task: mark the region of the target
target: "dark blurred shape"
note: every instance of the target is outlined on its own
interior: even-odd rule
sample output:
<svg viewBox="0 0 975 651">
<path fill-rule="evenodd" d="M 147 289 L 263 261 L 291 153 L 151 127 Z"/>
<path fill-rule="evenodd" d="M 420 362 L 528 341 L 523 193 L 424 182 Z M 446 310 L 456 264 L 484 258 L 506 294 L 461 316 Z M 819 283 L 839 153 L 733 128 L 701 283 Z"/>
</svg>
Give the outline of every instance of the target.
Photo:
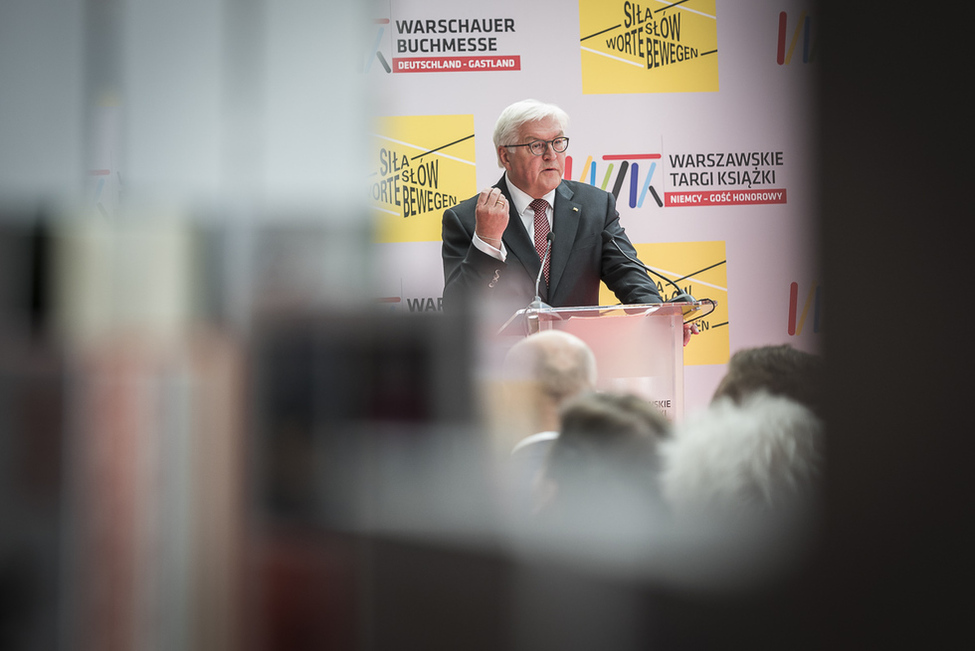
<svg viewBox="0 0 975 651">
<path fill-rule="evenodd" d="M 50 245 L 50 234 L 43 218 L 33 214 L 0 214 L 0 334 L 25 336 L 41 334 L 49 324 L 50 310 L 50 281 L 48 273 Z"/>
<path fill-rule="evenodd" d="M 435 541 L 414 541 L 376 536 L 364 545 L 368 565 L 363 568 L 369 578 L 365 604 L 368 628 L 359 648 L 379 651 L 386 649 L 444 650 L 459 649 L 482 651 L 511 648 L 512 594 L 515 566 L 505 556 L 494 551 L 439 544 Z"/>
<path fill-rule="evenodd" d="M 972 645 L 968 622 L 971 556 L 975 541 L 971 518 L 973 439 L 970 412 L 973 341 L 967 328 L 972 312 L 963 282 L 971 255 L 971 240 L 963 234 L 963 215 L 970 215 L 972 130 L 967 84 L 971 22 L 947 18 L 939 23 L 936 49 L 915 51 L 912 56 L 891 56 L 891 35 L 911 33 L 919 17 L 917 5 L 899 1 L 883 6 L 821 0 L 820 172 L 822 179 L 820 197 L 826 294 L 827 421 L 826 508 L 818 555 L 792 591 L 772 596 L 789 599 L 792 610 L 810 612 L 805 630 L 815 633 L 809 648 L 940 648 Z M 928 299 L 935 285 L 948 287 L 945 301 Z M 905 175 L 905 165 L 917 165 L 915 172 Z"/>
<path fill-rule="evenodd" d="M 265 530 L 261 539 L 255 542 L 253 551 L 260 564 L 252 571 L 250 597 L 258 613 L 257 627 L 251 619 L 251 632 L 257 631 L 256 637 L 250 639 L 248 648 L 291 651 L 360 648 L 361 625 L 359 607 L 362 599 L 356 548 L 348 537 L 301 527 L 272 527 Z"/>
<path fill-rule="evenodd" d="M 365 521 L 376 511 L 391 508 L 385 488 L 402 493 L 404 503 L 426 505 L 421 488 L 425 462 L 448 467 L 455 458 L 449 449 L 474 449 L 471 328 L 460 315 L 390 313 L 384 310 L 337 310 L 297 316 L 273 315 L 256 321 L 252 338 L 253 479 L 256 490 L 252 519 L 260 525 L 253 539 L 256 635 L 253 649 L 334 649 L 443 648 L 422 641 L 464 631 L 455 648 L 499 648 L 493 645 L 468 646 L 461 641 L 495 635 L 497 619 L 489 614 L 504 608 L 493 590 L 476 599 L 457 599 L 456 582 L 470 580 L 482 591 L 483 581 L 496 582 L 498 559 L 420 544 L 411 545 L 367 531 Z M 406 472 L 399 475 L 388 463 Z"/>
<path fill-rule="evenodd" d="M 64 439 L 64 411 L 63 356 L 44 338 L 49 316 L 49 299 L 46 268 L 49 237 L 41 219 L 31 216 L 0 214 L 0 649 L 34 649 L 55 648 L 58 642 L 60 564 L 62 539 L 62 447 Z"/>
<path fill-rule="evenodd" d="M 262 508 L 272 517 L 345 526 L 354 515 L 356 493 L 373 449 L 387 442 L 404 446 L 421 445 L 450 427 L 463 437 L 473 417 L 470 348 L 463 318 L 441 314 L 403 315 L 379 311 L 354 312 L 338 310 L 328 314 L 272 319 L 259 324 L 254 332 L 255 410 Z"/>
</svg>

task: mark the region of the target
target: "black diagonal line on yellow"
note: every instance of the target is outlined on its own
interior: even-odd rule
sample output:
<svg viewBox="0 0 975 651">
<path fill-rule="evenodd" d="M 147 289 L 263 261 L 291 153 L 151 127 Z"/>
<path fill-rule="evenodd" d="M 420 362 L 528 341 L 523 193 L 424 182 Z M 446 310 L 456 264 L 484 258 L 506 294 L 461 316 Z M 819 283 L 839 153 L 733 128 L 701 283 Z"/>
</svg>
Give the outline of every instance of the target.
<svg viewBox="0 0 975 651">
<path fill-rule="evenodd" d="M 682 277 L 675 280 L 676 284 L 684 280 L 692 278 L 697 275 L 714 268 L 726 264 L 726 260 L 714 264 Z"/>
<path fill-rule="evenodd" d="M 682 4 L 688 1 L 689 0 L 681 0 L 679 1 L 671 4 L 667 6 L 660 9 L 655 10 L 654 14 L 655 13 L 659 13 L 659 12 L 667 10 Z"/>
<path fill-rule="evenodd" d="M 470 135 L 460 139 L 441 146 L 437 148 L 429 150 L 423 153 L 417 155 L 411 158 L 411 160 L 415 160 L 426 155 L 437 152 L 459 143 L 467 140 L 474 137 L 474 133 Z"/>
<path fill-rule="evenodd" d="M 612 27 L 581 38 L 580 41 L 581 42 L 600 35 L 605 33 L 616 29 L 622 26 L 622 23 Z"/>
</svg>

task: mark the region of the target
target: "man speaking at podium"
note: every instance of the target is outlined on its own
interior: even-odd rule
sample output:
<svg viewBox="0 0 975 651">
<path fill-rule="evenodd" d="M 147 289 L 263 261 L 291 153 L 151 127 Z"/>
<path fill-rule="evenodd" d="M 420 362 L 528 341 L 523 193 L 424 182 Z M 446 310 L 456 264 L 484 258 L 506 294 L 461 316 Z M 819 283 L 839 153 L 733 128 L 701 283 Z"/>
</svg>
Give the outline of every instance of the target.
<svg viewBox="0 0 975 651">
<path fill-rule="evenodd" d="M 456 310 L 466 302 L 487 303 L 504 318 L 529 305 L 537 297 L 551 307 L 588 306 L 599 305 L 600 280 L 606 283 L 622 304 L 662 303 L 656 285 L 636 261 L 636 252 L 620 224 L 614 196 L 591 185 L 562 178 L 569 139 L 565 133 L 569 116 L 557 106 L 525 99 L 506 107 L 497 120 L 493 138 L 499 164 L 506 172 L 495 185 L 445 211 L 442 224 L 442 254 L 445 282 L 443 301 L 445 310 Z M 617 245 L 633 259 L 623 255 Z"/>
</svg>

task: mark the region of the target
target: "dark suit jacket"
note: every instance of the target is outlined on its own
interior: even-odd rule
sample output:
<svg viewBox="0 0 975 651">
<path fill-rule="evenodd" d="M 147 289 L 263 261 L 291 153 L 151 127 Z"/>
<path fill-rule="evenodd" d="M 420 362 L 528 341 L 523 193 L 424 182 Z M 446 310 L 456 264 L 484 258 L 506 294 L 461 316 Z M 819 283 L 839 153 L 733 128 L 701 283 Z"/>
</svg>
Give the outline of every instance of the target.
<svg viewBox="0 0 975 651">
<path fill-rule="evenodd" d="M 550 281 L 547 287 L 543 277 L 539 291 L 542 301 L 553 307 L 584 306 L 598 305 L 601 279 L 614 292 L 619 301 L 625 304 L 658 303 L 662 301 L 655 284 L 645 271 L 622 255 L 613 244 L 604 242 L 601 232 L 610 231 L 622 249 L 636 259 L 636 253 L 620 224 L 614 196 L 591 185 L 564 179 L 556 190 L 552 231 L 554 236 L 551 252 Z M 456 309 L 466 301 L 489 300 L 502 305 L 509 314 L 528 306 L 535 296 L 535 284 L 541 261 L 519 215 L 515 212 L 504 176 L 497 184 L 512 207 L 503 240 L 507 250 L 507 262 L 501 262 L 478 250 L 472 243 L 475 227 L 476 195 L 445 211 L 442 226 L 442 254 L 445 282 L 443 301 L 445 311 Z"/>
</svg>

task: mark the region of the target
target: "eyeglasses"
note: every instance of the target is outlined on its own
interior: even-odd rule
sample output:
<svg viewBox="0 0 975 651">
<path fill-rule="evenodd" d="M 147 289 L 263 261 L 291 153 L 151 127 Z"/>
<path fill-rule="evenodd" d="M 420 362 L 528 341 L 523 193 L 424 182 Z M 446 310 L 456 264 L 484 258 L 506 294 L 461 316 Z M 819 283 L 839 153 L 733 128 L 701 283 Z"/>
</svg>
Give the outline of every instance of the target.
<svg viewBox="0 0 975 651">
<path fill-rule="evenodd" d="M 546 153 L 548 145 L 551 144 L 553 150 L 557 153 L 565 152 L 568 146 L 569 141 L 569 137 L 559 137 L 551 140 L 536 140 L 529 143 L 509 145 L 505 145 L 505 147 L 528 147 L 530 152 L 534 155 L 540 156 Z"/>
</svg>

